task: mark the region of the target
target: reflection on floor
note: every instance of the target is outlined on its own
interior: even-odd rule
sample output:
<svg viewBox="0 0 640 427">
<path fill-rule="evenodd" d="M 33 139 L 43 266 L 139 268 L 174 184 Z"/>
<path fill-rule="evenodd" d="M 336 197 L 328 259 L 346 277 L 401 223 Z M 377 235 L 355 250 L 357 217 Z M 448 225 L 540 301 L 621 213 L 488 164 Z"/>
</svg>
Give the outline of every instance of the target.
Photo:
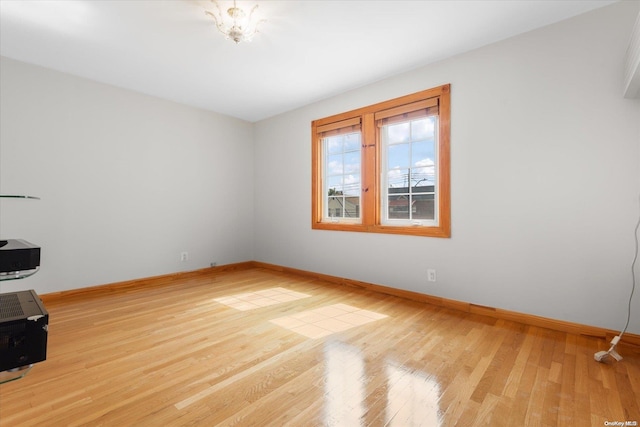
<svg viewBox="0 0 640 427">
<path fill-rule="evenodd" d="M 363 357 L 358 348 L 338 341 L 334 341 L 325 345 L 324 349 L 325 359 L 325 374 L 324 391 L 325 395 L 324 416 L 324 425 L 331 426 L 359 426 L 365 413 L 366 392 L 365 383 L 367 379 Z"/>
<path fill-rule="evenodd" d="M 325 342 L 324 350 L 325 358 L 324 406 L 323 425 L 334 426 L 360 426 L 369 409 L 366 405 L 368 398 L 367 384 L 369 384 L 371 366 L 367 366 L 364 355 L 358 347 L 337 340 Z M 390 360 L 386 360 L 385 370 L 386 380 L 380 383 L 386 391 L 386 405 L 384 413 L 379 415 L 373 425 L 398 426 L 419 426 L 438 427 L 442 425 L 441 414 L 438 403 L 441 396 L 438 381 L 424 372 L 407 367 Z M 379 395 L 380 402 L 384 400 L 384 396 Z"/>
<path fill-rule="evenodd" d="M 421 425 L 437 427 L 441 425 L 439 405 L 440 395 L 440 387 L 437 381 L 424 372 L 413 370 L 407 367 L 390 363 L 385 368 L 388 383 L 387 392 L 386 425 L 396 425 L 417 426 Z"/>
<path fill-rule="evenodd" d="M 257 291 L 233 295 L 214 299 L 217 302 L 241 311 L 246 311 L 277 304 L 301 299 L 311 297 L 310 295 L 293 291 L 279 287 L 275 287 Z"/>
<path fill-rule="evenodd" d="M 310 338 L 318 338 L 326 336 L 336 332 L 342 331 L 387 317 L 388 316 L 367 310 L 363 310 L 346 304 L 333 304 L 335 305 L 326 306 L 271 320 L 271 322 L 278 325 Z"/>
</svg>

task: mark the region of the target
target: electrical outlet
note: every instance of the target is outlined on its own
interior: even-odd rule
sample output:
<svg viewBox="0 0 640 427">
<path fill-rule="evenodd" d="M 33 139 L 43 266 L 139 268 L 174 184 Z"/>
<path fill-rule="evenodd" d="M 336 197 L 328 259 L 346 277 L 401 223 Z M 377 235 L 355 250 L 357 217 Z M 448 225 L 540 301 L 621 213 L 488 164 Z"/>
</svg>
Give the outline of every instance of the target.
<svg viewBox="0 0 640 427">
<path fill-rule="evenodd" d="M 434 269 L 428 269 L 427 272 L 427 280 L 430 282 L 436 282 L 436 270 Z"/>
<path fill-rule="evenodd" d="M 188 259 L 188 252 L 181 252 L 180 257 L 181 262 L 186 262 Z"/>
<path fill-rule="evenodd" d="M 217 266 L 217 262 L 215 261 L 214 261 L 210 263 L 210 267 L 215 267 Z"/>
</svg>

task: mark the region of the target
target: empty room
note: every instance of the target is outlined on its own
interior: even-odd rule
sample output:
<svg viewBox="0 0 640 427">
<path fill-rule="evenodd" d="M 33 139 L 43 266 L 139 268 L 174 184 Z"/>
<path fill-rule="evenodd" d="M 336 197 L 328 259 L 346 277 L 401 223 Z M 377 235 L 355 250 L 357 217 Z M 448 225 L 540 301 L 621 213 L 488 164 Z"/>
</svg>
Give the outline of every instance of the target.
<svg viewBox="0 0 640 427">
<path fill-rule="evenodd" d="M 0 0 L 0 427 L 33 426 L 637 426 L 640 421 L 640 163 L 640 1 L 439 0 L 427 1 L 125 0 Z"/>
</svg>

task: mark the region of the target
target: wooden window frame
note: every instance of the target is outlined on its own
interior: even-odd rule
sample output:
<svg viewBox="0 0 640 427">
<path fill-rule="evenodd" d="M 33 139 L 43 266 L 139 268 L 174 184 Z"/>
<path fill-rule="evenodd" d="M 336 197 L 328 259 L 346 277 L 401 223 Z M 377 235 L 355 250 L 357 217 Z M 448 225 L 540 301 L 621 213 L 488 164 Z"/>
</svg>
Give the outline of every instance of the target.
<svg viewBox="0 0 640 427">
<path fill-rule="evenodd" d="M 450 83 L 441 86 L 317 120 L 312 121 L 312 229 L 396 234 L 448 238 L 451 234 L 450 191 Z M 376 115 L 382 112 L 402 111 L 412 105 L 432 105 L 434 100 L 438 104 L 438 145 L 437 172 L 438 224 L 433 226 L 415 225 L 382 225 L 381 198 L 383 191 L 380 187 L 380 176 L 382 168 L 380 164 L 382 146 L 379 136 Z M 332 123 L 342 122 L 348 120 L 361 123 L 362 141 L 361 179 L 362 191 L 360 214 L 362 222 L 356 223 L 323 221 L 323 147 L 320 129 L 330 129 Z"/>
</svg>

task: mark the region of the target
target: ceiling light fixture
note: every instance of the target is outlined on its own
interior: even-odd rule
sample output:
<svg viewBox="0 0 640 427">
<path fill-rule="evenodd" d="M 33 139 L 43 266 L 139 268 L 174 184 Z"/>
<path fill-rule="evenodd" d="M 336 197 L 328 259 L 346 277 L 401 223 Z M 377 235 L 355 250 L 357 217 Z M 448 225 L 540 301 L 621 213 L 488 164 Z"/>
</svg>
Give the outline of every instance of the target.
<svg viewBox="0 0 640 427">
<path fill-rule="evenodd" d="M 216 12 L 205 11 L 206 14 L 212 17 L 218 30 L 224 35 L 226 39 L 231 39 L 237 44 L 242 41 L 246 42 L 250 42 L 255 35 L 259 32 L 258 28 L 261 23 L 265 21 L 264 19 L 253 22 L 253 15 L 258 6 L 257 4 L 252 7 L 248 14 L 241 8 L 237 7 L 236 0 L 233 1 L 233 6 L 226 10 L 227 18 L 223 14 L 219 4 L 216 0 L 210 0 L 216 7 Z"/>
</svg>

